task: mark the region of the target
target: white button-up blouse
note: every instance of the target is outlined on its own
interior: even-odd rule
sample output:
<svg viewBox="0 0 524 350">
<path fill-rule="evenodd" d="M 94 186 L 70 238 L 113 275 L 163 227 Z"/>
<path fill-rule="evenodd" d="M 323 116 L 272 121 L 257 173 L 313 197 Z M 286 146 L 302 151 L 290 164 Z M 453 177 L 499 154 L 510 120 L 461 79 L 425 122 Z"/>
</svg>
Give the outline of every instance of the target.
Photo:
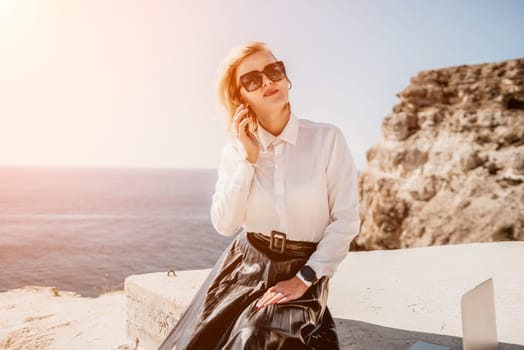
<svg viewBox="0 0 524 350">
<path fill-rule="evenodd" d="M 246 152 L 239 139 L 231 137 L 222 150 L 218 173 L 210 211 L 212 224 L 218 233 L 228 236 L 235 234 L 242 225 L 247 232 L 258 232 L 270 236 L 273 230 L 284 232 L 290 240 L 319 242 L 316 251 L 311 255 L 306 264 L 312 267 L 319 278 L 325 275 L 331 277 L 347 254 L 350 243 L 359 231 L 360 224 L 359 207 L 358 176 L 354 160 L 341 129 L 333 125 L 299 118 L 292 112 L 283 132 L 275 137 L 259 124 L 256 133 L 261 148 L 256 164 L 248 162 Z"/>
</svg>

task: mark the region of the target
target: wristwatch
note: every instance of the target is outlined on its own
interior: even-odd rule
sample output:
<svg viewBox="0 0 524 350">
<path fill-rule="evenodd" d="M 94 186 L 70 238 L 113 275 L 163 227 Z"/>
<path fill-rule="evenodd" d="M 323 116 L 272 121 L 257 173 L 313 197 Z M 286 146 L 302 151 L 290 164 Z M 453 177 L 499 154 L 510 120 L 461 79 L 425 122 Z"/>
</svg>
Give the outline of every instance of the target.
<svg viewBox="0 0 524 350">
<path fill-rule="evenodd" d="M 318 281 L 315 271 L 308 265 L 303 266 L 301 269 L 297 274 L 297 277 L 300 279 L 309 287 Z"/>
</svg>

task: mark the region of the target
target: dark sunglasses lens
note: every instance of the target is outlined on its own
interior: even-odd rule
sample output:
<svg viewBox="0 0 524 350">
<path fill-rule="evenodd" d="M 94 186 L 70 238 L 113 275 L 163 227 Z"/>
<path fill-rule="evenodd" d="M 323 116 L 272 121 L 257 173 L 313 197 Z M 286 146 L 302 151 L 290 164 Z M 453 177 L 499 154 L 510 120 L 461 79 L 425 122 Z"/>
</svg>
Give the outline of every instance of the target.
<svg viewBox="0 0 524 350">
<path fill-rule="evenodd" d="M 252 91 L 258 89 L 262 84 L 262 78 L 261 73 L 257 72 L 253 72 L 245 75 L 241 77 L 241 82 L 244 87 L 247 91 Z"/>
<path fill-rule="evenodd" d="M 266 66 L 265 70 L 265 74 L 273 81 L 277 81 L 285 78 L 285 69 L 283 63 L 279 61 Z"/>
</svg>

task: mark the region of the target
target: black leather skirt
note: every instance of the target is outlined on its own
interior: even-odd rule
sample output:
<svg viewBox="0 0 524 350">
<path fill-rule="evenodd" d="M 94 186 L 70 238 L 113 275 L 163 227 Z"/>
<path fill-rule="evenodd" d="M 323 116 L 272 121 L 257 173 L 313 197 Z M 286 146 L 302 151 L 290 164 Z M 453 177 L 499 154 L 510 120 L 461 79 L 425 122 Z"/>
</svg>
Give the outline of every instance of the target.
<svg viewBox="0 0 524 350">
<path fill-rule="evenodd" d="M 259 233 L 241 232 L 224 251 L 182 316 L 157 350 L 169 350 L 196 349 L 200 350 L 223 349 L 270 349 L 274 350 L 291 349 L 297 350 L 304 349 L 340 349 L 335 324 L 327 306 L 329 277 L 323 276 L 298 299 L 271 305 L 258 309 L 255 305 L 268 288 L 280 281 L 292 278 L 305 263 L 316 248 L 317 243 L 286 240 L 284 253 L 270 250 L 267 238 Z"/>
</svg>

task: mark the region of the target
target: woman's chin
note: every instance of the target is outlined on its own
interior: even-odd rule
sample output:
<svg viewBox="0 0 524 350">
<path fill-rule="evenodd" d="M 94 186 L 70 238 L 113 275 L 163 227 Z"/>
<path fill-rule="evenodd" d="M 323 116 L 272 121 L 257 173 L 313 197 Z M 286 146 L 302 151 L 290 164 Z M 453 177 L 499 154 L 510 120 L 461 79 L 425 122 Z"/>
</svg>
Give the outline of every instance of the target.
<svg viewBox="0 0 524 350">
<path fill-rule="evenodd" d="M 282 97 L 282 98 L 271 100 L 267 100 L 266 102 L 266 106 L 268 106 L 271 110 L 275 109 L 284 108 L 288 102 L 289 102 L 287 98 Z"/>
<path fill-rule="evenodd" d="M 257 108 L 259 111 L 267 113 L 268 112 L 279 111 L 286 107 L 289 101 L 287 98 L 280 98 L 282 99 L 269 100 L 263 101 L 265 102 L 259 106 L 261 107 Z"/>
</svg>

